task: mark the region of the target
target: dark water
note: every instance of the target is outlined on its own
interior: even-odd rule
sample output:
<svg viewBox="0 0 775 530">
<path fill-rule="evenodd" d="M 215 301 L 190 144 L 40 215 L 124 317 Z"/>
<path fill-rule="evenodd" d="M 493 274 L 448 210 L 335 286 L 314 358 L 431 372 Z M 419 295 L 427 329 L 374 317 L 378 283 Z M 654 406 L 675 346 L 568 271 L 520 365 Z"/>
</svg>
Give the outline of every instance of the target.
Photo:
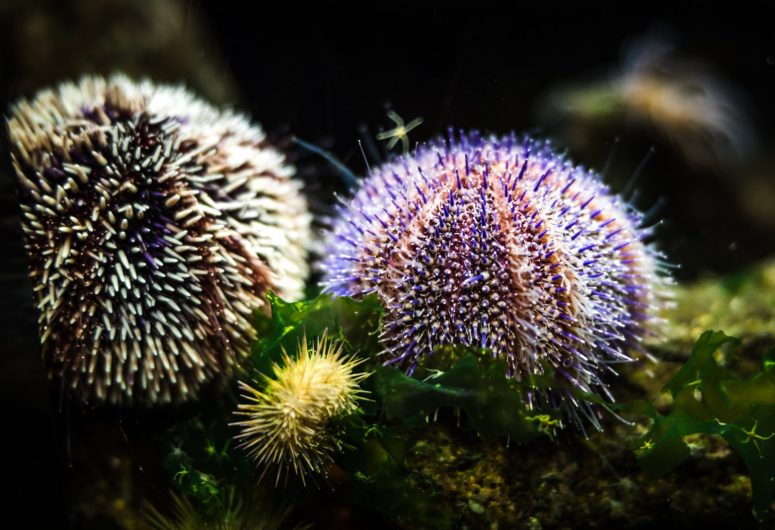
<svg viewBox="0 0 775 530">
<path fill-rule="evenodd" d="M 775 157 L 771 150 L 775 128 L 775 35 L 762 8 L 687 6 L 660 9 L 647 2 L 621 8 L 569 6 L 559 3 L 519 6 L 474 3 L 460 8 L 356 4 L 340 11 L 324 6 L 305 7 L 280 3 L 258 7 L 230 1 L 172 2 L 174 9 L 166 13 L 184 36 L 165 45 L 165 21 L 157 16 L 153 31 L 141 14 L 147 7 L 126 7 L 123 1 L 5 1 L 0 7 L 0 94 L 2 107 L 44 85 L 92 71 L 109 72 L 118 69 L 168 80 L 183 80 L 212 99 L 247 111 L 281 144 L 292 134 L 325 148 L 357 174 L 366 172 L 356 141 L 391 125 L 385 111 L 391 107 L 407 120 L 421 116 L 425 121 L 410 137 L 417 142 L 445 133 L 448 126 L 504 133 L 514 130 L 553 137 L 577 161 L 601 170 L 619 139 L 608 175 L 614 190 L 622 190 L 651 147 L 657 148 L 638 178 L 636 206 L 646 210 L 662 199 L 658 239 L 669 261 L 682 266 L 675 274 L 680 281 L 737 271 L 775 253 L 775 206 L 751 205 L 759 197 L 774 197 Z M 90 430 L 93 420 L 62 406 L 54 384 L 48 385 L 38 359 L 29 283 L 24 276 L 24 262 L 6 138 L 0 145 L 2 176 L 2 295 L 4 299 L 0 362 L 0 400 L 3 404 L 6 496 L 6 514 L 29 521 L 29 528 L 60 528 L 69 520 L 70 488 L 80 480 L 67 467 L 74 465 L 72 444 L 89 444 L 92 450 L 137 434 L 132 413 L 123 420 L 105 411 L 109 428 Z M 610 78 L 623 63 L 623 47 L 658 27 L 670 30 L 680 56 L 712 66 L 714 77 L 728 83 L 757 140 L 745 158 L 730 169 L 719 164 L 694 165 L 656 125 L 614 120 L 582 125 L 583 142 L 567 141 L 568 123 L 547 119 L 538 111 L 550 93 L 569 82 L 587 83 Z M 294 147 L 293 152 L 317 212 L 327 212 L 334 191 L 343 192 L 346 186 L 320 159 Z M 122 25 L 115 39 L 103 38 Z"/>
</svg>

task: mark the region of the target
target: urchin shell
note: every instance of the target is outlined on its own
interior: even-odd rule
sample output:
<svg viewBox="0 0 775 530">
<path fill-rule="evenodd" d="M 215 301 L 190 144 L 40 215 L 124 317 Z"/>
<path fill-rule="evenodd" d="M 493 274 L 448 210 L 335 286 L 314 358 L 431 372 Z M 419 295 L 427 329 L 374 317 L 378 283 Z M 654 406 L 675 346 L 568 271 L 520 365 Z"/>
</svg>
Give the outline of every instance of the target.
<svg viewBox="0 0 775 530">
<path fill-rule="evenodd" d="M 329 421 L 357 411 L 357 401 L 361 393 L 357 384 L 368 374 L 353 371 L 360 361 L 343 356 L 341 343 L 329 341 L 325 333 L 312 348 L 307 347 L 306 338 L 293 358 L 284 352 L 282 362 L 273 366 L 271 377 L 265 377 L 261 389 L 241 381 L 242 399 L 237 414 L 245 419 L 232 424 L 242 429 L 236 437 L 262 469 L 262 478 L 270 469 L 275 471 L 275 484 L 292 474 L 306 483 L 307 478 L 325 473 L 339 444 L 334 434 L 329 431 Z"/>
<path fill-rule="evenodd" d="M 597 174 L 578 167 L 554 152 L 547 143 L 511 136 L 500 138 L 462 135 L 432 143 L 371 171 L 351 200 L 340 207 L 327 238 L 321 267 L 326 290 L 337 295 L 361 296 L 371 292 L 378 293 L 386 308 L 382 339 L 386 364 L 400 365 L 410 372 L 439 345 L 455 344 L 487 348 L 507 361 L 509 375 L 519 379 L 553 369 L 557 377 L 557 391 L 528 393 L 530 407 L 538 400 L 551 406 L 577 403 L 570 388 L 610 396 L 602 377 L 612 363 L 631 360 L 627 352 L 647 334 L 665 288 L 657 252 L 643 242 L 650 230 L 641 227 L 643 216 L 610 193 Z"/>
<path fill-rule="evenodd" d="M 217 109 L 191 95 L 183 87 L 161 86 L 117 76 L 108 80 L 91 76 L 44 91 L 13 106 L 8 122 L 13 164 L 18 178 L 23 228 L 38 310 L 43 357 L 50 372 L 85 400 L 165 402 L 190 399 L 202 384 L 218 374 L 227 374 L 252 340 L 251 311 L 265 306 L 265 294 L 269 288 L 290 299 L 300 297 L 307 272 L 306 251 L 310 236 L 310 217 L 298 184 L 290 178 L 294 171 L 280 152 L 269 145 L 262 130 L 238 114 Z"/>
</svg>

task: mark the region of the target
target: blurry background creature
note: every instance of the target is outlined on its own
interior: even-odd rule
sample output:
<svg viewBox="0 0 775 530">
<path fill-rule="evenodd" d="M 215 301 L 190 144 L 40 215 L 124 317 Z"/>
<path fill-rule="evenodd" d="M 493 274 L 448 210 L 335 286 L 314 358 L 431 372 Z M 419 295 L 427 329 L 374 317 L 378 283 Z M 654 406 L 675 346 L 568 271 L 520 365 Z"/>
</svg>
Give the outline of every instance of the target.
<svg viewBox="0 0 775 530">
<path fill-rule="evenodd" d="M 247 499 L 232 487 L 226 489 L 218 500 L 216 513 L 206 518 L 187 497 L 171 492 L 168 505 L 160 508 L 147 503 L 145 519 L 149 530 L 248 530 L 252 529 L 267 530 L 277 530 L 281 528 L 291 528 L 286 521 L 290 512 L 290 506 L 272 506 L 260 497 L 251 494 Z M 297 525 L 292 527 L 298 530 L 310 527 Z"/>
<path fill-rule="evenodd" d="M 756 144 L 756 134 L 741 92 L 715 72 L 712 67 L 699 59 L 682 57 L 676 53 L 674 38 L 666 30 L 655 30 L 625 46 L 623 52 L 623 62 L 620 68 L 602 80 L 567 85 L 550 93 L 539 108 L 541 121 L 559 126 L 561 137 L 573 147 L 584 148 L 591 142 L 600 141 L 598 134 L 613 127 L 643 126 L 672 143 L 692 166 L 700 170 L 716 173 L 733 171 L 751 155 Z"/>
<path fill-rule="evenodd" d="M 639 37 L 623 39 L 619 65 L 586 81 L 564 81 L 544 92 L 533 112 L 540 128 L 548 132 L 580 159 L 596 161 L 615 190 L 623 190 L 633 203 L 646 211 L 653 206 L 656 220 L 662 218 L 661 237 L 671 260 L 682 265 L 676 276 L 685 281 L 712 271 L 718 273 L 735 271 L 752 260 L 760 259 L 775 251 L 775 239 L 770 235 L 775 225 L 775 209 L 770 206 L 775 198 L 775 157 L 764 148 L 771 135 L 770 123 L 756 118 L 767 109 L 768 102 L 756 98 L 758 87 L 738 82 L 748 64 L 740 65 L 742 56 L 735 55 L 737 62 L 723 61 L 729 54 L 724 50 L 698 45 L 682 25 L 680 33 L 660 24 Z M 645 155 L 648 163 L 639 163 Z"/>
</svg>

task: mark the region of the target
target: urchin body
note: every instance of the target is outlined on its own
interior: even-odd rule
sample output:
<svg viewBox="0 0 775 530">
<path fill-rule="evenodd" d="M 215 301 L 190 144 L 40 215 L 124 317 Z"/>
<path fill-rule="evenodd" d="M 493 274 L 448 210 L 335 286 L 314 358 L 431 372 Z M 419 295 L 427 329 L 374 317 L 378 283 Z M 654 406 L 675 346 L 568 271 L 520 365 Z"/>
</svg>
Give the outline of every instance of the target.
<svg viewBox="0 0 775 530">
<path fill-rule="evenodd" d="M 275 484 L 292 474 L 306 483 L 307 478 L 325 473 L 338 447 L 338 441 L 329 428 L 330 420 L 357 412 L 357 401 L 361 391 L 357 385 L 366 375 L 353 372 L 359 361 L 343 356 L 341 343 L 330 343 L 325 334 L 311 350 L 304 341 L 294 357 L 284 354 L 282 363 L 274 365 L 271 377 L 264 377 L 265 388 L 259 389 L 240 381 L 244 399 L 236 413 L 245 419 L 234 424 L 242 429 L 236 437 L 262 469 L 262 477 L 270 470 L 276 471 Z"/>
<path fill-rule="evenodd" d="M 410 372 L 439 345 L 457 344 L 487 348 L 507 361 L 510 376 L 520 379 L 553 368 L 558 378 L 558 391 L 529 393 L 530 404 L 539 399 L 552 406 L 575 401 L 569 388 L 609 395 L 601 377 L 611 363 L 629 360 L 628 350 L 642 339 L 657 308 L 664 282 L 657 273 L 657 253 L 643 242 L 649 231 L 640 227 L 642 217 L 609 192 L 596 174 L 577 167 L 552 151 L 548 144 L 514 137 L 485 138 L 472 134 L 430 144 L 371 171 L 351 201 L 342 206 L 327 239 L 323 269 L 325 290 L 338 295 L 360 296 L 372 292 L 378 293 L 386 308 L 382 340 L 387 364 L 401 365 Z"/>
<path fill-rule="evenodd" d="M 268 145 L 263 132 L 240 115 L 217 110 L 180 87 L 161 86 L 117 76 L 108 80 L 89 76 L 76 84 L 66 83 L 15 105 L 8 121 L 13 161 L 18 179 L 30 273 L 34 283 L 44 359 L 50 371 L 86 400 L 163 402 L 189 399 L 206 380 L 229 371 L 251 340 L 250 312 L 265 305 L 264 294 L 270 288 L 289 298 L 300 297 L 307 271 L 305 262 L 310 220 L 298 184 L 291 180 L 292 170 L 280 152 Z"/>
</svg>

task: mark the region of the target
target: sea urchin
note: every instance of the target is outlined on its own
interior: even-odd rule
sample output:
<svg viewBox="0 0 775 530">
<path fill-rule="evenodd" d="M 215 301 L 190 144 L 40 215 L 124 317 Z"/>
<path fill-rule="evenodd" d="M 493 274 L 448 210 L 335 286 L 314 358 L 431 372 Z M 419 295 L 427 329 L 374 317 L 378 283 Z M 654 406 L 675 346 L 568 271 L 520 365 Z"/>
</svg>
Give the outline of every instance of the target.
<svg viewBox="0 0 775 530">
<path fill-rule="evenodd" d="M 306 478 L 325 473 L 339 444 L 335 435 L 330 430 L 330 421 L 357 411 L 357 400 L 363 392 L 358 385 L 368 374 L 353 371 L 360 361 L 343 356 L 341 342 L 330 341 L 325 332 L 311 349 L 304 338 L 294 358 L 283 352 L 282 362 L 274 365 L 271 377 L 263 375 L 263 388 L 259 390 L 241 380 L 240 384 L 245 402 L 240 404 L 237 414 L 246 419 L 233 423 L 242 429 L 237 436 L 241 444 L 263 469 L 261 476 L 271 469 L 276 470 L 276 483 L 291 472 L 306 483 Z"/>
<path fill-rule="evenodd" d="M 252 338 L 251 311 L 265 305 L 264 294 L 270 288 L 288 298 L 299 298 L 307 271 L 305 263 L 310 220 L 299 185 L 290 178 L 293 172 L 281 153 L 269 146 L 262 131 L 240 115 L 217 110 L 180 87 L 161 86 L 117 76 L 107 80 L 88 76 L 76 84 L 66 83 L 15 104 L 8 122 L 14 168 L 18 177 L 23 226 L 38 310 L 43 356 L 51 374 L 58 376 L 84 399 L 155 402 L 188 399 L 207 380 L 230 369 Z"/>
<path fill-rule="evenodd" d="M 484 138 L 475 133 L 432 143 L 371 171 L 352 199 L 341 207 L 328 236 L 321 265 L 326 290 L 337 295 L 361 296 L 376 291 L 386 307 L 382 339 L 386 364 L 402 365 L 410 374 L 436 346 L 454 344 L 486 348 L 495 356 L 505 358 L 510 376 L 518 379 L 552 370 L 556 377 L 556 389 L 527 392 L 528 406 L 564 406 L 575 419 L 579 410 L 597 424 L 587 403 L 578 401 L 575 389 L 612 398 L 601 376 L 614 363 L 630 360 L 629 349 L 641 342 L 660 303 L 664 284 L 657 252 L 643 242 L 650 232 L 641 226 L 643 216 L 612 195 L 596 174 L 571 164 L 544 143 L 512 136 Z"/>
</svg>

